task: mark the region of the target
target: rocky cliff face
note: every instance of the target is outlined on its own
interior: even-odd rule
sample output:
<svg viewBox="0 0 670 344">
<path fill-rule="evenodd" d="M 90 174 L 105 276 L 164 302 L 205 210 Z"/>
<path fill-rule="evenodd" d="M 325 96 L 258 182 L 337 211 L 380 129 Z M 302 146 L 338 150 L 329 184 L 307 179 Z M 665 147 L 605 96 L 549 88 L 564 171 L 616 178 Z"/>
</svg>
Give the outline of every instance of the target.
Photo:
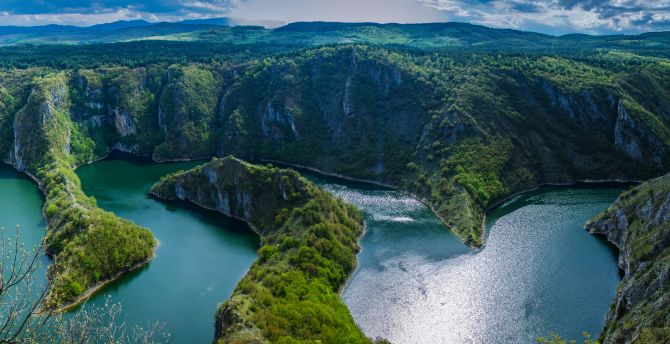
<svg viewBox="0 0 670 344">
<path fill-rule="evenodd" d="M 615 146 L 629 157 L 639 161 L 651 161 L 659 166 L 662 166 L 663 160 L 667 147 L 652 133 L 650 129 L 643 126 L 637 125 L 635 120 L 631 117 L 627 110 L 623 101 L 618 101 L 617 118 L 614 132 L 615 142 Z"/>
<path fill-rule="evenodd" d="M 34 78 L 31 92 L 26 103 L 15 115 L 13 126 L 13 147 L 9 160 L 17 169 L 29 173 L 39 184 L 45 196 L 44 212 L 48 227 L 45 252 L 55 258 L 48 271 L 49 289 L 47 305 L 58 309 L 77 301 L 89 290 L 145 263 L 152 257 L 156 243 L 149 231 L 101 210 L 82 192 L 79 180 L 73 170 L 77 164 L 89 161 L 94 157 L 88 146 L 94 144 L 81 133 L 78 125 L 72 121 L 69 78 L 64 72 Z"/>
<path fill-rule="evenodd" d="M 266 236 L 277 231 L 277 225 L 275 221 L 275 212 L 279 209 L 288 207 L 298 199 L 308 199 L 307 181 L 294 172 L 287 170 L 272 170 L 272 173 L 264 173 L 263 180 L 259 182 L 261 177 L 255 174 L 264 172 L 263 169 L 233 158 L 224 159 L 214 159 L 210 163 L 185 173 L 170 176 L 152 188 L 151 193 L 155 196 L 166 199 L 174 199 L 190 201 L 204 207 L 247 222 L 259 235 Z"/>
<path fill-rule="evenodd" d="M 238 285 L 230 299 L 219 308 L 216 318 L 216 337 L 219 343 L 303 342 L 319 342 L 368 343 L 337 293 L 353 271 L 355 264 L 355 255 L 359 248 L 357 242 L 363 231 L 362 216 L 353 206 L 347 205 L 300 176 L 294 171 L 252 165 L 228 156 L 224 159 L 214 159 L 209 163 L 191 170 L 162 178 L 151 190 L 151 194 L 159 198 L 186 200 L 221 213 L 244 220 L 261 236 L 262 242 L 258 259 Z M 318 319 L 318 326 L 312 325 L 314 319 Z"/>
<path fill-rule="evenodd" d="M 82 134 L 72 146 L 87 151 L 75 154 L 84 163 L 115 149 L 153 158 L 157 161 L 198 158 L 231 154 L 251 159 L 272 159 L 314 167 L 329 172 L 388 184 L 423 199 L 465 242 L 476 247 L 483 243 L 482 221 L 485 210 L 507 195 L 545 183 L 568 183 L 584 179 L 647 179 L 662 174 L 670 163 L 670 108 L 666 74 L 656 71 L 621 72 L 564 58 L 488 56 L 474 57 L 426 56 L 378 48 L 345 46 L 314 49 L 288 56 L 232 66 L 198 64 L 166 66 L 152 65 L 135 68 L 115 67 L 73 72 L 68 93 L 71 100 L 70 117 Z M 13 153 L 18 167 L 25 160 Z M 650 63 L 657 69 L 668 68 Z"/>
<path fill-rule="evenodd" d="M 617 295 L 607 315 L 605 328 L 601 335 L 601 341 L 606 344 L 611 343 L 658 343 L 670 341 L 670 174 L 638 186 L 622 194 L 610 208 L 587 224 L 587 229 L 592 233 L 606 236 L 608 240 L 619 248 L 619 265 L 624 273 L 624 278 L 617 291 Z"/>
<path fill-rule="evenodd" d="M 70 127 L 66 118 L 68 113 L 63 110 L 69 107 L 68 87 L 63 74 L 52 78 L 37 80 L 33 87 L 27 102 L 15 116 L 13 125 L 14 139 L 13 149 L 10 154 L 10 162 L 20 171 L 29 171 L 34 174 L 39 166 L 47 162 L 44 156 L 50 151 L 55 154 L 70 154 Z"/>
</svg>

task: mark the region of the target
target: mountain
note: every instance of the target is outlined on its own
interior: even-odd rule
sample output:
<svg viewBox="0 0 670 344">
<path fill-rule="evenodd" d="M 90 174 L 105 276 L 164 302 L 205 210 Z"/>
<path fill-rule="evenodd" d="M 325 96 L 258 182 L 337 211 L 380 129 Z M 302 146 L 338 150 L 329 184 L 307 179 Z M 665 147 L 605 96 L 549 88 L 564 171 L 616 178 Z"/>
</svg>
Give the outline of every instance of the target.
<svg viewBox="0 0 670 344">
<path fill-rule="evenodd" d="M 21 26 L 0 26 L 0 45 L 35 44 L 82 44 L 116 42 L 167 35 L 178 35 L 196 31 L 202 31 L 215 29 L 223 27 L 230 27 L 240 25 L 258 25 L 258 28 L 278 26 L 282 23 L 276 21 L 250 20 L 235 18 L 208 18 L 206 19 L 193 19 L 174 22 L 150 22 L 143 20 L 124 20 L 85 27 L 58 25 L 51 25 L 27 27 Z"/>
<path fill-rule="evenodd" d="M 579 34 L 556 36 L 506 29 L 498 29 L 463 23 L 390 24 L 366 23 L 298 22 L 271 29 L 265 27 L 275 27 L 279 23 L 267 21 L 252 21 L 235 18 L 210 18 L 176 22 L 151 23 L 141 20 L 123 21 L 86 27 L 61 26 L 55 25 L 35 27 L 0 27 L 0 45 L 39 44 L 82 44 L 124 42 L 134 40 L 182 41 L 243 45 L 256 44 L 310 47 L 328 44 L 344 44 L 353 43 L 409 47 L 423 49 L 448 49 L 457 50 L 464 47 L 484 51 L 517 51 L 578 54 L 596 49 L 612 49 L 633 50 L 644 54 L 667 56 L 670 52 L 663 47 L 670 42 L 670 32 L 649 33 L 631 36 L 622 35 L 594 36 Z"/>
<path fill-rule="evenodd" d="M 154 24 L 144 20 L 131 20 L 127 21 L 121 20 L 109 23 L 99 24 L 83 28 L 81 29 L 84 30 L 107 31 L 111 31 L 121 29 L 137 27 L 146 27 Z"/>
<path fill-rule="evenodd" d="M 199 31 L 161 38 L 168 40 L 184 40 L 213 42 L 231 44 L 261 44 L 315 46 L 327 44 L 347 44 L 352 43 L 408 47 L 420 49 L 449 49 L 456 51 L 465 47 L 471 50 L 490 51 L 540 52 L 557 54 L 591 52 L 595 49 L 612 49 L 633 50 L 650 54 L 667 56 L 669 52 L 664 47 L 670 39 L 670 33 L 662 32 L 630 36 L 621 35 L 611 36 L 568 35 L 561 37 L 507 29 L 496 29 L 483 26 L 461 23 L 392 24 L 362 23 L 296 22 L 271 30 L 258 27 L 238 28 L 218 28 L 213 30 Z"/>
<path fill-rule="evenodd" d="M 63 34 L 80 30 L 80 28 L 75 26 L 55 25 L 46 25 L 42 26 L 0 26 L 0 35 L 18 35 L 41 34 L 46 34 L 61 33 Z"/>
<path fill-rule="evenodd" d="M 85 27 L 54 25 L 38 26 L 32 27 L 0 26 L 0 45 L 29 43 L 34 44 L 78 44 L 122 41 L 170 34 L 178 34 L 230 25 L 231 21 L 226 18 L 213 18 L 215 19 L 187 20 L 173 23 L 169 22 L 154 23 L 142 20 L 119 21 Z"/>
<path fill-rule="evenodd" d="M 215 25 L 228 26 L 232 26 L 233 21 L 229 18 L 209 18 L 207 19 L 195 19 L 178 21 L 177 23 L 181 24 L 202 25 Z"/>
</svg>

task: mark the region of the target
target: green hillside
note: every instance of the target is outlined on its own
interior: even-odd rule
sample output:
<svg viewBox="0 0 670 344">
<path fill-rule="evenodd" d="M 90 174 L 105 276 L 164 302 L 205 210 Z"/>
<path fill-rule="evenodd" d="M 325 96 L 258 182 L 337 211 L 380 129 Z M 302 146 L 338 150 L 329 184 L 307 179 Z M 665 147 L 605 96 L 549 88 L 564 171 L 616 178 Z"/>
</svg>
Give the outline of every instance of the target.
<svg viewBox="0 0 670 344">
<path fill-rule="evenodd" d="M 73 168 L 103 157 L 116 150 L 163 161 L 234 155 L 251 161 L 276 160 L 384 184 L 412 195 L 424 202 L 467 244 L 476 247 L 484 244 L 483 221 L 486 210 L 510 195 L 544 184 L 567 184 L 582 180 L 646 180 L 666 173 L 670 162 L 670 65 L 667 32 L 631 36 L 554 36 L 460 24 L 383 25 L 377 24 L 299 23 L 272 30 L 255 27 L 222 27 L 163 35 L 160 39 L 109 44 L 23 45 L 0 48 L 0 157 L 38 180 L 46 198 L 44 211 L 49 224 L 48 250 L 57 260 L 49 276 L 56 305 L 75 301 L 89 289 L 151 260 L 155 242 L 148 231 L 99 209 L 81 190 Z"/>
<path fill-rule="evenodd" d="M 221 306 L 217 313 L 217 338 L 220 343 L 290 342 L 327 343 L 365 343 L 370 342 L 360 331 L 338 294 L 356 266 L 356 254 L 359 250 L 358 239 L 363 233 L 362 215 L 356 208 L 337 199 L 291 170 L 285 170 L 249 164 L 231 157 L 217 159 L 189 171 L 166 176 L 152 188 L 151 193 L 159 198 L 185 200 L 246 221 L 260 234 L 262 241 L 258 259 L 237 286 L 230 299 Z"/>
<path fill-rule="evenodd" d="M 667 277 L 670 273 L 670 174 L 637 186 L 622 194 L 609 209 L 592 220 L 586 227 L 593 233 L 604 236 L 619 249 L 619 264 L 625 275 L 617 291 L 617 295 L 607 316 L 605 328 L 600 338 L 603 343 L 662 343 L 670 339 L 670 282 Z"/>
</svg>

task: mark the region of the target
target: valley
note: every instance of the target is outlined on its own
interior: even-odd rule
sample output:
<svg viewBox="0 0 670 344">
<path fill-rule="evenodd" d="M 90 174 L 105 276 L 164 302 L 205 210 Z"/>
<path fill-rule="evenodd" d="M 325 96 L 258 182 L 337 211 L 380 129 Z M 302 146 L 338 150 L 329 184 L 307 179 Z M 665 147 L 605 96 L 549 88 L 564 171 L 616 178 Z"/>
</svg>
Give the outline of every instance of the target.
<svg viewBox="0 0 670 344">
<path fill-rule="evenodd" d="M 93 304 L 104 302 L 103 294 L 130 305 L 132 321 L 166 321 L 176 337 L 203 342 L 216 337 L 222 342 L 313 340 L 367 342 L 378 336 L 401 342 L 417 342 L 432 323 L 431 341 L 525 341 L 554 332 L 574 338 L 585 330 L 596 335 L 605 324 L 604 343 L 621 335 L 617 323 L 631 308 L 619 305 L 602 321 L 619 282 L 615 255 L 607 244 L 583 231 L 582 226 L 614 200 L 623 187 L 539 187 L 596 180 L 645 181 L 664 174 L 670 161 L 670 68 L 663 33 L 632 36 L 552 36 L 469 25 L 443 24 L 402 25 L 299 23 L 276 29 L 194 27 L 156 39 L 100 44 L 83 41 L 70 47 L 29 45 L 1 49 L 0 77 L 0 157 L 33 179 L 42 192 L 46 231 L 46 252 L 54 261 L 48 269 L 48 307 L 73 310 L 94 290 Z M 231 156 L 248 161 L 280 161 L 389 187 L 396 191 L 316 181 L 329 193 L 290 171 L 248 164 Z M 642 305 L 632 311 L 646 327 L 633 330 L 650 338 L 664 338 L 664 313 Z M 187 200 L 245 221 L 248 226 L 178 202 L 149 199 L 146 192 L 162 177 L 151 193 L 154 197 Z M 644 245 L 655 248 L 634 257 L 655 260 L 668 244 L 660 233 Z M 638 244 L 619 235 L 607 237 L 630 258 L 628 246 Z M 421 316 L 385 322 L 378 315 L 397 316 L 407 311 Z M 203 296 L 176 309 L 180 293 Z M 514 318 L 519 327 L 502 326 L 501 319 Z M 620 262 L 628 284 L 634 272 Z M 286 192 L 285 177 L 301 192 Z M 666 220 L 644 228 L 653 234 Z M 608 234 L 611 228 L 595 229 L 590 223 L 591 232 Z M 386 301 L 364 306 L 380 294 Z M 99 160 L 125 153 L 124 160 Z M 161 300 L 151 297 L 161 285 Z M 373 285 L 378 289 L 373 295 L 364 293 Z M 417 281 L 398 285 L 397 278 Z M 194 166 L 214 158 L 205 168 Z M 654 323 L 644 320 L 657 313 Z M 300 317 L 298 309 L 313 316 Z M 456 308 L 462 312 L 443 317 Z"/>
</svg>

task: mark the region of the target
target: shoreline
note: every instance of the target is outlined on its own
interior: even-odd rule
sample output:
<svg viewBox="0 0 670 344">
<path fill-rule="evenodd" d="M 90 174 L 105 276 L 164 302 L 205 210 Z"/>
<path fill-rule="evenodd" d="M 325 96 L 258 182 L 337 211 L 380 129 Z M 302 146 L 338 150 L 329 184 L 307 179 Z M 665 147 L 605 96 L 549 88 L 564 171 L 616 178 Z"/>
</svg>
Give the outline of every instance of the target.
<svg viewBox="0 0 670 344">
<path fill-rule="evenodd" d="M 260 237 L 262 235 L 260 230 L 248 221 L 248 220 L 241 217 L 227 214 L 220 211 L 218 209 L 209 207 L 204 205 L 199 202 L 188 199 L 188 200 L 175 197 L 173 198 L 164 197 L 160 195 L 156 192 L 149 190 L 148 194 L 158 200 L 176 202 L 185 202 L 190 203 L 202 208 L 216 213 L 222 215 L 244 222 L 254 233 Z M 176 176 L 187 173 L 188 171 L 176 174 Z"/>
<path fill-rule="evenodd" d="M 618 183 L 624 184 L 629 183 L 641 183 L 645 181 L 633 179 L 623 179 L 620 178 L 616 179 L 578 179 L 571 182 L 557 183 L 542 183 L 532 187 L 515 192 L 496 201 L 485 209 L 482 221 L 483 247 L 485 243 L 484 241 L 486 221 L 487 216 L 490 211 L 515 197 L 523 195 L 527 193 L 535 191 L 542 187 L 549 187 L 553 186 L 560 187 L 568 187 L 580 184 L 595 184 Z"/>
<path fill-rule="evenodd" d="M 572 186 L 582 183 L 586 184 L 611 183 L 639 183 L 643 181 L 634 179 L 580 179 L 569 182 L 557 183 L 542 183 L 510 194 L 498 200 L 490 205 L 484 210 L 481 223 L 482 233 L 482 246 L 468 244 L 461 236 L 451 229 L 445 218 L 437 212 L 435 208 L 424 199 L 414 194 L 387 183 L 361 178 L 357 178 L 331 172 L 327 172 L 314 167 L 272 159 L 259 159 L 258 162 L 283 165 L 290 168 L 303 169 L 323 176 L 332 177 L 344 180 L 374 185 L 398 192 L 408 197 L 415 199 L 431 210 L 444 226 L 468 247 L 474 250 L 481 250 L 485 245 L 485 238 L 486 234 L 485 227 L 488 212 L 515 197 L 535 191 L 544 186 Z M 160 242 L 155 238 L 157 243 L 152 256 L 127 269 L 123 270 L 91 287 L 75 300 L 57 309 L 58 312 L 67 312 L 87 301 L 91 297 L 126 274 L 144 267 L 154 259 Z M 217 156 L 176 159 L 157 160 L 152 156 L 143 156 L 112 149 L 106 154 L 90 161 L 73 167 L 73 171 L 80 167 L 108 159 L 117 152 L 131 157 L 143 158 L 152 163 L 157 164 L 176 162 L 186 162 L 211 159 Z M 245 222 L 254 233 L 260 236 L 260 231 L 245 219 L 223 213 L 215 209 L 191 201 L 191 203 L 208 210 Z M 44 198 L 44 188 L 37 177 L 27 171 L 19 171 L 10 161 L 4 160 L 4 162 L 19 172 L 25 174 L 37 184 Z M 338 294 L 342 293 L 350 283 L 353 274 L 359 262 L 345 282 L 339 289 Z M 360 249 L 358 255 L 363 249 L 361 241 L 366 232 L 366 226 L 364 221 L 362 234 L 357 238 Z M 170 201 L 180 200 L 178 198 L 170 199 L 163 198 L 149 190 L 150 196 Z M 46 224 L 46 231 L 50 230 L 48 222 L 44 213 L 44 206 L 41 211 Z M 45 255 L 54 258 L 45 252 Z"/>
<path fill-rule="evenodd" d="M 165 201 L 176 202 L 185 202 L 190 203 L 207 210 L 214 212 L 218 215 L 222 215 L 225 216 L 242 221 L 260 238 L 260 245 L 259 250 L 263 246 L 262 235 L 259 229 L 252 224 L 247 220 L 241 217 L 237 216 L 230 215 L 222 212 L 218 209 L 206 206 L 196 201 L 190 199 L 186 200 L 186 199 L 183 200 L 175 197 L 171 198 L 164 197 L 155 192 L 150 191 L 149 195 L 159 200 Z M 354 272 L 358 265 L 358 261 L 356 259 L 356 265 L 344 283 L 340 287 L 338 291 L 338 295 L 340 295 L 348 285 L 352 277 Z M 363 221 L 363 230 L 360 236 L 358 236 L 357 241 L 359 247 L 359 251 L 355 253 L 358 255 L 363 249 L 361 241 L 366 232 L 366 228 L 365 221 Z"/>
<path fill-rule="evenodd" d="M 242 221 L 261 239 L 259 249 L 264 246 L 263 233 L 253 224 L 247 219 L 240 216 L 236 216 L 222 211 L 218 208 L 206 205 L 196 199 L 189 197 L 182 198 L 178 197 L 166 197 L 152 188 L 149 192 L 150 195 L 158 200 L 176 202 L 185 202 L 213 212 L 220 216 L 222 215 Z M 355 264 L 353 268 L 347 275 L 345 279 L 334 292 L 339 296 L 340 300 L 346 307 L 349 314 L 352 315 L 342 296 L 343 292 L 349 285 L 359 264 L 358 259 L 358 255 L 363 249 L 361 242 L 367 230 L 366 222 L 363 218 L 360 223 L 361 227 L 361 232 L 356 238 L 358 249 L 355 253 Z M 240 282 L 248 275 L 250 270 L 249 270 L 237 281 L 236 289 Z M 184 171 L 174 174 L 175 177 L 189 173 L 189 171 Z M 253 264 L 256 264 L 261 257 L 257 255 Z M 325 190 L 331 197 L 335 198 L 335 196 Z M 359 207 L 355 206 L 356 210 L 362 212 Z M 360 325 L 354 322 L 356 326 L 360 329 Z M 346 203 L 339 198 L 338 202 Z M 306 180 L 307 183 L 313 183 L 312 181 Z M 245 159 L 243 163 L 248 163 Z M 223 303 L 218 306 L 221 307 Z"/>
<path fill-rule="evenodd" d="M 114 275 L 106 279 L 99 282 L 85 291 L 85 292 L 74 300 L 54 310 L 58 313 L 66 313 L 80 306 L 88 301 L 92 297 L 100 292 L 107 286 L 113 283 L 123 276 L 131 272 L 139 270 L 150 264 L 157 255 L 157 250 L 160 245 L 159 241 L 156 239 L 156 246 L 152 255 L 152 256 L 124 270 L 118 272 Z"/>
<path fill-rule="evenodd" d="M 120 271 L 104 280 L 99 282 L 86 290 L 74 300 L 60 307 L 54 309 L 55 312 L 60 313 L 68 312 L 84 303 L 107 286 L 127 274 L 140 269 L 148 265 L 157 256 L 157 252 L 160 242 L 151 230 L 146 228 L 151 232 L 155 245 L 151 256 L 126 269 Z M 42 195 L 42 204 L 40 212 L 45 223 L 45 232 L 43 236 L 43 254 L 52 261 L 46 268 L 46 275 L 47 286 L 50 291 L 51 283 L 49 276 L 49 271 L 56 262 L 57 258 L 47 251 L 44 243 L 48 232 L 52 230 L 45 212 L 46 194 L 42 182 L 34 175 L 26 170 L 19 170 L 10 160 L 3 160 L 1 161 L 35 182 Z M 71 167 L 73 172 L 80 167 L 88 165 L 107 159 L 116 150 L 112 150 L 103 156 L 94 159 L 88 162 Z M 134 222 L 114 214 L 117 218 L 134 223 Z M 98 209 L 105 210 L 96 206 Z"/>
<path fill-rule="evenodd" d="M 368 180 L 346 176 L 335 173 L 326 172 L 316 168 L 298 164 L 289 163 L 284 161 L 271 159 L 260 159 L 261 162 L 274 163 L 306 170 L 326 176 L 339 178 L 350 181 L 366 183 L 384 187 L 401 193 L 418 201 L 431 210 L 432 213 L 458 238 L 467 246 L 474 250 L 482 249 L 485 245 L 485 238 L 486 232 L 485 230 L 487 215 L 490 211 L 513 198 L 527 193 L 535 191 L 542 187 L 552 186 L 567 187 L 581 184 L 628 183 L 641 183 L 645 181 L 634 179 L 624 179 L 620 178 L 612 179 L 577 179 L 571 182 L 555 183 L 549 182 L 536 185 L 510 194 L 498 200 L 487 207 L 484 211 L 481 223 L 482 233 L 482 245 L 478 246 L 467 244 L 463 238 L 451 229 L 445 218 L 438 213 L 434 207 L 421 197 L 410 192 L 402 190 L 395 186 L 381 182 Z"/>
</svg>

